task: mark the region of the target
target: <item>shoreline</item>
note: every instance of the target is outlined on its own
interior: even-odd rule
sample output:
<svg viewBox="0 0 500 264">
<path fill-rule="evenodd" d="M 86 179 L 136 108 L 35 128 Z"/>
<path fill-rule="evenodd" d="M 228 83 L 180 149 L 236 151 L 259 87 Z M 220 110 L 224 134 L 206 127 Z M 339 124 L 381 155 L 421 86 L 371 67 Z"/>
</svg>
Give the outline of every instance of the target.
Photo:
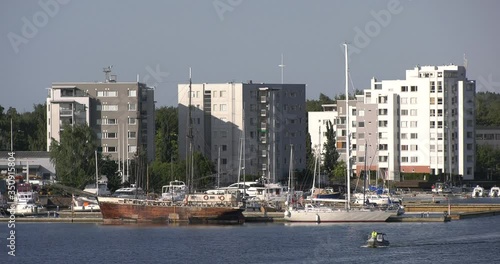
<svg viewBox="0 0 500 264">
<path fill-rule="evenodd" d="M 410 203 L 405 206 L 406 213 L 401 216 L 392 216 L 387 221 L 388 223 L 393 222 L 448 222 L 452 220 L 460 220 L 480 217 L 500 215 L 500 204 L 483 204 L 479 205 L 475 204 L 459 204 L 419 203 Z M 17 216 L 15 222 L 62 223 L 104 223 L 101 212 L 74 212 L 62 210 L 63 211 L 50 211 L 48 215 L 37 217 L 27 217 Z M 248 211 L 242 213 L 245 217 L 245 223 L 285 223 L 283 212 L 272 212 Z M 8 216 L 0 217 L 0 222 L 8 222 L 10 218 Z M 53 218 L 54 213 L 59 215 Z M 447 213 L 450 209 L 450 214 Z"/>
</svg>

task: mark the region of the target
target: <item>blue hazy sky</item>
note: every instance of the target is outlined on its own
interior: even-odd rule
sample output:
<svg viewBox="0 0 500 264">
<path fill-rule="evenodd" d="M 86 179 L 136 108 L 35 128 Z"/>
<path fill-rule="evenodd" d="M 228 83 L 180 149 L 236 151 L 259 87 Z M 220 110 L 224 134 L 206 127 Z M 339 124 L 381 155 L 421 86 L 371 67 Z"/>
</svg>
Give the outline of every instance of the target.
<svg viewBox="0 0 500 264">
<path fill-rule="evenodd" d="M 350 67 L 354 89 L 368 88 L 372 77 L 380 79 L 405 79 L 405 70 L 418 65 L 463 64 L 465 52 L 468 62 L 468 78 L 478 81 L 478 91 L 500 92 L 500 54 L 498 50 L 500 37 L 500 1 L 421 1 L 399 0 L 358 1 L 248 0 L 110 1 L 43 0 L 37 1 L 11 1 L 0 2 L 0 73 L 1 85 L 0 104 L 4 107 L 16 107 L 19 112 L 31 111 L 33 104 L 45 102 L 47 88 L 54 82 L 77 81 L 104 81 L 103 67 L 113 64 L 113 73 L 118 75 L 118 81 L 135 81 L 138 73 L 140 81 L 156 86 L 156 106 L 177 105 L 177 83 L 188 83 L 188 68 L 192 67 L 194 83 L 237 82 L 281 82 L 279 63 L 283 52 L 285 65 L 284 78 L 286 83 L 306 83 L 308 99 L 317 99 L 320 93 L 332 96 L 344 92 L 344 57 L 341 44 L 346 41 L 351 43 Z"/>
</svg>

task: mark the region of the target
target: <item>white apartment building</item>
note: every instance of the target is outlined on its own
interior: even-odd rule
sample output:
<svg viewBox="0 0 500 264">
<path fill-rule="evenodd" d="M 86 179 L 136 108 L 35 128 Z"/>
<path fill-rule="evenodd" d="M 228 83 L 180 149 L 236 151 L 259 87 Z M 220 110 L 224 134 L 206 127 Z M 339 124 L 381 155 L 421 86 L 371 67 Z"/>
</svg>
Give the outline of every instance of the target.
<svg viewBox="0 0 500 264">
<path fill-rule="evenodd" d="M 324 111 L 314 111 L 308 112 L 308 129 L 311 139 L 311 150 L 315 155 L 323 153 L 324 144 L 327 142 L 326 132 L 327 130 L 327 123 L 329 122 L 332 124 L 334 131 L 337 131 L 335 122 L 336 122 L 338 115 L 337 108 L 337 104 L 329 104 L 325 105 L 322 105 Z"/>
<path fill-rule="evenodd" d="M 220 158 L 220 167 L 221 183 L 226 184 L 237 182 L 239 174 L 262 176 L 274 182 L 287 180 L 291 165 L 296 170 L 303 170 L 306 165 L 306 150 L 305 143 L 306 133 L 305 84 L 280 84 L 250 83 L 226 83 L 210 84 L 206 83 L 194 84 L 178 84 L 179 154 L 181 158 L 185 158 L 189 148 L 189 119 L 192 119 L 191 132 L 194 151 L 200 152 L 218 164 Z M 293 146 L 293 163 L 290 162 L 292 144 Z M 190 104 L 191 111 L 187 110 Z"/>
<path fill-rule="evenodd" d="M 350 102 L 350 113 L 355 117 L 351 124 L 351 158 L 356 161 L 352 167 L 358 172 L 366 166 L 371 170 L 376 170 L 387 180 L 403 180 L 400 173 L 426 173 L 443 176 L 441 180 L 474 180 L 475 150 L 475 114 L 475 82 L 466 79 L 466 70 L 463 66 L 447 65 L 445 66 L 418 66 L 411 70 L 406 70 L 406 80 L 387 80 L 379 81 L 372 79 L 370 89 L 363 90 L 363 95 L 357 95 L 355 106 Z M 343 144 L 342 127 L 337 127 L 337 144 Z M 318 132 L 310 129 L 311 137 Z M 310 116 L 309 122 L 316 123 Z"/>
<path fill-rule="evenodd" d="M 60 141 L 59 133 L 63 129 L 63 125 L 87 124 L 95 131 L 104 156 L 110 155 L 112 159 L 119 160 L 133 159 L 135 154 L 139 151 L 145 151 L 149 162 L 154 159 L 155 152 L 154 137 L 155 133 L 154 104 L 154 90 L 143 83 L 133 82 L 117 82 L 113 79 L 108 79 L 104 82 L 56 82 L 48 89 L 47 108 L 47 151 L 49 151 L 52 139 Z"/>
</svg>

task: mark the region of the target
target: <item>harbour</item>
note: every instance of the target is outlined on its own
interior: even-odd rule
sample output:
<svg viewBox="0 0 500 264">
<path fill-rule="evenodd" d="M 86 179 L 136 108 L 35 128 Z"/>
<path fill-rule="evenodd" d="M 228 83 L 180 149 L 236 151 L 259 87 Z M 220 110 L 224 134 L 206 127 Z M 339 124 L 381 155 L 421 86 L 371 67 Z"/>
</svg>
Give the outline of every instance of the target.
<svg viewBox="0 0 500 264">
<path fill-rule="evenodd" d="M 405 213 L 400 216 L 392 216 L 385 222 L 446 222 L 454 220 L 460 220 L 479 217 L 493 216 L 500 215 L 500 204 L 435 204 L 423 202 L 418 203 L 414 202 L 405 206 Z M 66 223 L 103 223 L 103 218 L 101 212 L 73 212 L 66 210 L 60 211 L 50 211 L 46 216 L 40 217 L 16 217 L 16 222 L 43 222 Z M 283 212 L 243 211 L 244 223 L 282 223 L 286 222 Z M 0 222 L 9 222 L 9 217 L 2 217 Z M 169 222 L 178 222 L 174 220 Z M 133 221 L 129 221 L 131 224 Z"/>
</svg>

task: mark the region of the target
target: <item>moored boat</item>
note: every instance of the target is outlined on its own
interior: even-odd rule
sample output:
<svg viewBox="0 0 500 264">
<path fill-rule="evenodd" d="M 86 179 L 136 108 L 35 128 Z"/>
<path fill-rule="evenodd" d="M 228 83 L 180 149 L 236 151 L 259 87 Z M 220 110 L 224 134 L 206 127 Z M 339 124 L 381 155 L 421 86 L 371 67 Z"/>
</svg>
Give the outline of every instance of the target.
<svg viewBox="0 0 500 264">
<path fill-rule="evenodd" d="M 475 198 L 484 197 L 484 188 L 478 185 L 475 187 L 474 188 L 472 192 L 472 197 Z"/>
<path fill-rule="evenodd" d="M 225 193 L 216 195 L 208 194 L 188 194 L 184 201 L 178 202 L 157 200 L 135 199 L 112 197 L 98 197 L 99 204 L 103 217 L 104 223 L 123 223 L 127 222 L 146 223 L 151 222 L 158 223 L 179 222 L 196 223 L 219 224 L 241 224 L 245 221 L 242 212 L 241 195 L 238 193 Z"/>
<path fill-rule="evenodd" d="M 300 209 L 290 209 L 285 211 L 284 220 L 291 222 L 318 222 L 316 223 L 325 222 L 385 222 L 389 217 L 398 215 L 398 210 L 382 210 L 375 208 L 354 208 L 350 209 L 340 208 L 335 208 L 310 204 L 306 204 L 304 208 Z"/>
<path fill-rule="evenodd" d="M 491 188 L 489 192 L 489 197 L 499 197 L 500 195 L 500 187 L 495 186 Z"/>
</svg>

